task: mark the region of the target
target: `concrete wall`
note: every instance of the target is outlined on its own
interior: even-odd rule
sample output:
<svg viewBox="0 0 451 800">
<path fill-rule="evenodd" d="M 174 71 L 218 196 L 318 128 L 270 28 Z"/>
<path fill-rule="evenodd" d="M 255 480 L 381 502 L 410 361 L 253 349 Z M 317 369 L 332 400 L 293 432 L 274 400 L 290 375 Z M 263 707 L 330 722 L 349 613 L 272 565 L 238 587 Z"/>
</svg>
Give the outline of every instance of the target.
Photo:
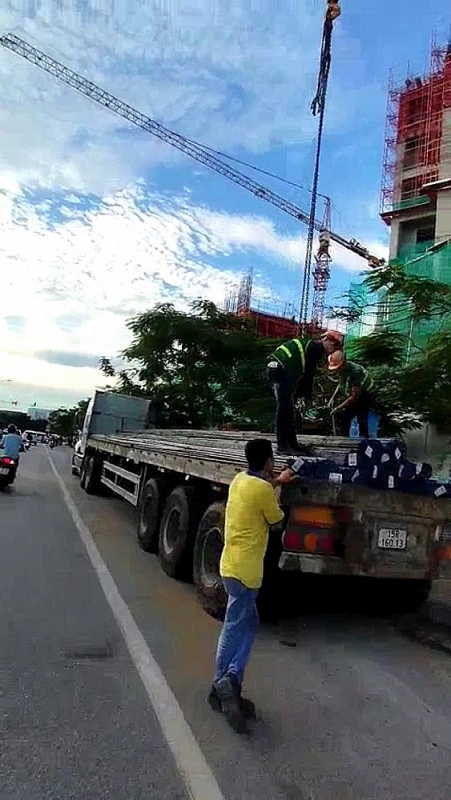
<svg viewBox="0 0 451 800">
<path fill-rule="evenodd" d="M 436 241 L 439 242 L 451 238 L 451 188 L 438 192 L 437 199 L 437 212 L 436 235 Z M 443 117 L 443 128 L 441 148 L 441 160 L 439 176 L 440 180 L 451 180 L 451 109 L 445 109 Z"/>
</svg>

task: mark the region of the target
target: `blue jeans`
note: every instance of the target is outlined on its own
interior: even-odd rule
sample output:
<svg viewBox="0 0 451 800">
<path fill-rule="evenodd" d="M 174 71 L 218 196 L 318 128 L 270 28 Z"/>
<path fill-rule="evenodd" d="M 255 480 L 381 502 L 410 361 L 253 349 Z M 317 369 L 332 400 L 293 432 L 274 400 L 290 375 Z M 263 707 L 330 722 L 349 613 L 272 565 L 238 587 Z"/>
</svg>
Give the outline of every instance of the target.
<svg viewBox="0 0 451 800">
<path fill-rule="evenodd" d="M 227 675 L 241 687 L 245 670 L 258 629 L 259 619 L 256 603 L 258 590 L 249 589 L 236 579 L 224 578 L 223 582 L 228 595 L 228 601 L 225 619 L 218 643 L 216 655 L 216 669 L 214 681 L 215 683 Z"/>
</svg>

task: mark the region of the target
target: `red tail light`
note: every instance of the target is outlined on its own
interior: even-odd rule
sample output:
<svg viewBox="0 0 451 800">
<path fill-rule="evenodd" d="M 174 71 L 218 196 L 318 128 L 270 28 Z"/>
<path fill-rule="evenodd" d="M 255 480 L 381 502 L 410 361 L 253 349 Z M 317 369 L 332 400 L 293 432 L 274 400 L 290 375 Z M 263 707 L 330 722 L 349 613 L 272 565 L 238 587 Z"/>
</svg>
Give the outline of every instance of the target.
<svg viewBox="0 0 451 800">
<path fill-rule="evenodd" d="M 341 541 L 345 526 L 350 517 L 351 511 L 345 508 L 337 508 L 318 506 L 302 507 L 296 507 L 291 510 L 288 526 L 283 539 L 283 545 L 285 550 L 293 552 L 300 552 L 321 555 L 341 555 L 337 546 Z"/>
<path fill-rule="evenodd" d="M 297 528 L 289 528 L 286 532 L 284 538 L 284 549 L 289 551 L 300 552 L 322 555 L 334 555 L 334 547 L 339 535 L 337 531 L 314 529 L 309 530 L 309 528 L 299 527 Z"/>
<path fill-rule="evenodd" d="M 13 466 L 15 465 L 15 461 L 12 459 L 8 457 L 0 457 L 0 465 L 5 466 Z"/>
</svg>

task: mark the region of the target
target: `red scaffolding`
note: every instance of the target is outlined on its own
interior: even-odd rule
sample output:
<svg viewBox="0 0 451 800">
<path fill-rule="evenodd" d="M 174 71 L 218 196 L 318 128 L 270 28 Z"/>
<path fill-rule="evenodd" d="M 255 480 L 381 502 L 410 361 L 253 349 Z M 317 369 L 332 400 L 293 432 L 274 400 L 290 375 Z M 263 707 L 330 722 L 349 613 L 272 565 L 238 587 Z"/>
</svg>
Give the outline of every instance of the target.
<svg viewBox="0 0 451 800">
<path fill-rule="evenodd" d="M 429 72 L 424 77 L 409 75 L 401 84 L 397 84 L 391 72 L 389 83 L 380 207 L 381 216 L 389 223 L 393 215 L 409 207 L 428 202 L 428 198 L 423 196 L 423 186 L 438 179 L 440 166 L 444 108 L 451 105 L 451 47 L 438 47 L 435 34 L 432 38 Z"/>
</svg>

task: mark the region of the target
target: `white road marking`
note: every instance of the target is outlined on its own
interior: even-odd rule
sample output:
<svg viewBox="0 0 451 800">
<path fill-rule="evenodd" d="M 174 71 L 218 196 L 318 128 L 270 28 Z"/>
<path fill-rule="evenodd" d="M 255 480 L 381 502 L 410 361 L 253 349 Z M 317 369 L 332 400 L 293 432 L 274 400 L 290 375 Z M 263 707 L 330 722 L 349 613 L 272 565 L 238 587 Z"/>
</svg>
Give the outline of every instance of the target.
<svg viewBox="0 0 451 800">
<path fill-rule="evenodd" d="M 132 660 L 140 676 L 178 769 L 192 800 L 225 800 L 216 779 L 205 758 L 184 716 L 182 711 L 161 670 L 151 653 L 147 644 L 132 615 L 121 595 L 96 545 L 90 530 L 83 521 L 75 504 L 61 477 L 49 452 L 47 451 L 49 462 L 61 489 L 66 505 L 90 559 L 111 610 L 122 633 Z"/>
</svg>

